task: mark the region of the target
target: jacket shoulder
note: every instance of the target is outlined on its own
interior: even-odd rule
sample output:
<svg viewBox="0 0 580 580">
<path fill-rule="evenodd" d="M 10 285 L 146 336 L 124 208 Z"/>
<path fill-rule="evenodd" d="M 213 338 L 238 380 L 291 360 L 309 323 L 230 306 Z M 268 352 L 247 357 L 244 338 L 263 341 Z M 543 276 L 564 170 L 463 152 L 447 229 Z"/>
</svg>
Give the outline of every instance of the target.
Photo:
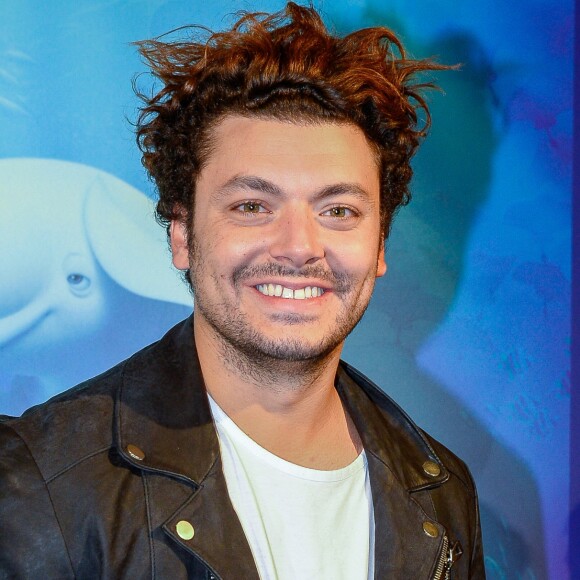
<svg viewBox="0 0 580 580">
<path fill-rule="evenodd" d="M 44 480 L 48 480 L 71 465 L 76 463 L 100 450 L 108 449 L 112 442 L 113 413 L 115 394 L 122 377 L 125 362 L 56 396 L 44 403 L 33 407 L 24 412 L 21 417 L 13 417 L 1 416 L 0 425 L 5 433 L 11 433 L 20 439 L 35 463 Z M 5 454 L 8 443 L 5 438 L 0 447 L 0 453 Z"/>
<path fill-rule="evenodd" d="M 0 424 L 10 428 L 24 442 L 44 478 L 48 480 L 86 458 L 112 448 L 115 429 L 115 403 L 126 374 L 131 373 L 137 368 L 141 376 L 147 376 L 149 372 L 157 373 L 164 362 L 173 355 L 174 345 L 190 328 L 191 320 L 187 319 L 168 331 L 162 339 L 140 350 L 127 359 L 101 374 L 57 395 L 46 402 L 28 409 L 21 417 L 0 416 Z"/>
</svg>

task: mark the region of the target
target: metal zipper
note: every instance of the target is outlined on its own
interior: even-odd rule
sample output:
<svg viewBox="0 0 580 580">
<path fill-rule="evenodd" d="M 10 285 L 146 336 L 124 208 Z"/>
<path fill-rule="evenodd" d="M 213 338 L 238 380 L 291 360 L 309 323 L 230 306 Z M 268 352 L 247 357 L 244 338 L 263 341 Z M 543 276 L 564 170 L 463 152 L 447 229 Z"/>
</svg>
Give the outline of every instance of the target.
<svg viewBox="0 0 580 580">
<path fill-rule="evenodd" d="M 447 536 L 443 536 L 443 545 L 439 557 L 433 580 L 448 580 L 448 571 L 447 564 L 449 555 L 448 554 L 449 541 Z"/>
<path fill-rule="evenodd" d="M 450 580 L 450 571 L 455 562 L 460 558 L 463 553 L 462 547 L 459 541 L 456 541 L 450 548 L 448 537 L 444 535 L 442 550 L 438 561 L 437 566 L 433 580 Z"/>
</svg>

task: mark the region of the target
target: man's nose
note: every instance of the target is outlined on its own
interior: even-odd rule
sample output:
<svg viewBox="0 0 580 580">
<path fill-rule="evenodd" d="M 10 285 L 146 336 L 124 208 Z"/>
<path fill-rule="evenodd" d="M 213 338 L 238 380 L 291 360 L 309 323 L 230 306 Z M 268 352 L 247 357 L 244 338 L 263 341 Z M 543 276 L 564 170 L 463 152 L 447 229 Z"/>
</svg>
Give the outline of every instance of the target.
<svg viewBox="0 0 580 580">
<path fill-rule="evenodd" d="M 325 252 L 321 236 L 321 226 L 310 208 L 293 208 L 286 211 L 281 221 L 277 224 L 270 250 L 271 256 L 278 261 L 299 268 L 305 265 L 314 263 L 325 256 Z"/>
</svg>

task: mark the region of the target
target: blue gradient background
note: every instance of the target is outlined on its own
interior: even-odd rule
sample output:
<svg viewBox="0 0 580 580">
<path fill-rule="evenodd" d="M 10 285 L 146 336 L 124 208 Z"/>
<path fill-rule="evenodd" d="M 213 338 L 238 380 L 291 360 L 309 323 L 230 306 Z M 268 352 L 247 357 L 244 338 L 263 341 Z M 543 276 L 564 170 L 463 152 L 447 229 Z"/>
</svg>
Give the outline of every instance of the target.
<svg viewBox="0 0 580 580">
<path fill-rule="evenodd" d="M 339 33 L 382 23 L 395 28 L 415 56 L 437 56 L 446 63 L 463 62 L 463 70 L 438 75 L 445 94 L 432 93 L 433 131 L 415 161 L 414 201 L 397 218 L 388 246 L 389 273 L 378 284 L 368 313 L 345 347 L 344 358 L 365 372 L 401 404 L 417 422 L 468 461 L 479 487 L 488 578 L 580 578 L 568 552 L 569 474 L 572 135 L 573 3 L 569 0 L 524 1 L 426 0 L 351 0 L 314 3 Z M 217 30 L 233 20 L 222 16 L 240 9 L 279 9 L 280 1 L 63 1 L 0 2 L 0 158 L 0 207 L 2 211 L 0 269 L 0 412 L 14 414 L 102 370 L 159 337 L 171 324 L 188 314 L 187 297 L 175 289 L 177 274 L 170 271 L 168 254 L 150 249 L 164 237 L 153 232 L 145 204 L 154 192 L 141 167 L 130 124 L 138 107 L 129 80 L 144 68 L 130 42 L 155 36 L 186 23 L 201 23 Z M 87 274 L 74 278 L 55 257 L 58 248 L 74 260 L 87 259 Z M 48 304 L 37 321 L 16 333 L 18 314 L 39 303 Z M 17 161 L 13 158 L 61 159 L 88 167 Z M 138 82 L 147 87 L 146 74 Z"/>
</svg>

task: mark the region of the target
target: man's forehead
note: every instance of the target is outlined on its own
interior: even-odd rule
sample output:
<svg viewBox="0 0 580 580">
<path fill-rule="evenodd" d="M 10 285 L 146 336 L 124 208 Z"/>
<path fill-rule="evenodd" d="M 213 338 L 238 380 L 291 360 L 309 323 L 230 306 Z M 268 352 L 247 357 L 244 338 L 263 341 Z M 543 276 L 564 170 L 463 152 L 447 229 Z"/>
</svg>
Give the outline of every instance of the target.
<svg viewBox="0 0 580 580">
<path fill-rule="evenodd" d="M 326 171 L 336 174 L 336 181 L 350 182 L 349 175 L 354 174 L 376 173 L 377 166 L 375 153 L 361 129 L 351 123 L 318 122 L 295 122 L 259 116 L 228 115 L 214 125 L 209 136 L 210 145 L 204 168 L 213 165 L 212 171 L 222 174 L 229 174 L 226 181 L 234 177 L 236 173 L 255 173 L 252 169 L 258 167 L 267 171 L 285 170 L 290 173 L 294 169 L 298 171 L 316 170 L 320 173 Z"/>
</svg>

